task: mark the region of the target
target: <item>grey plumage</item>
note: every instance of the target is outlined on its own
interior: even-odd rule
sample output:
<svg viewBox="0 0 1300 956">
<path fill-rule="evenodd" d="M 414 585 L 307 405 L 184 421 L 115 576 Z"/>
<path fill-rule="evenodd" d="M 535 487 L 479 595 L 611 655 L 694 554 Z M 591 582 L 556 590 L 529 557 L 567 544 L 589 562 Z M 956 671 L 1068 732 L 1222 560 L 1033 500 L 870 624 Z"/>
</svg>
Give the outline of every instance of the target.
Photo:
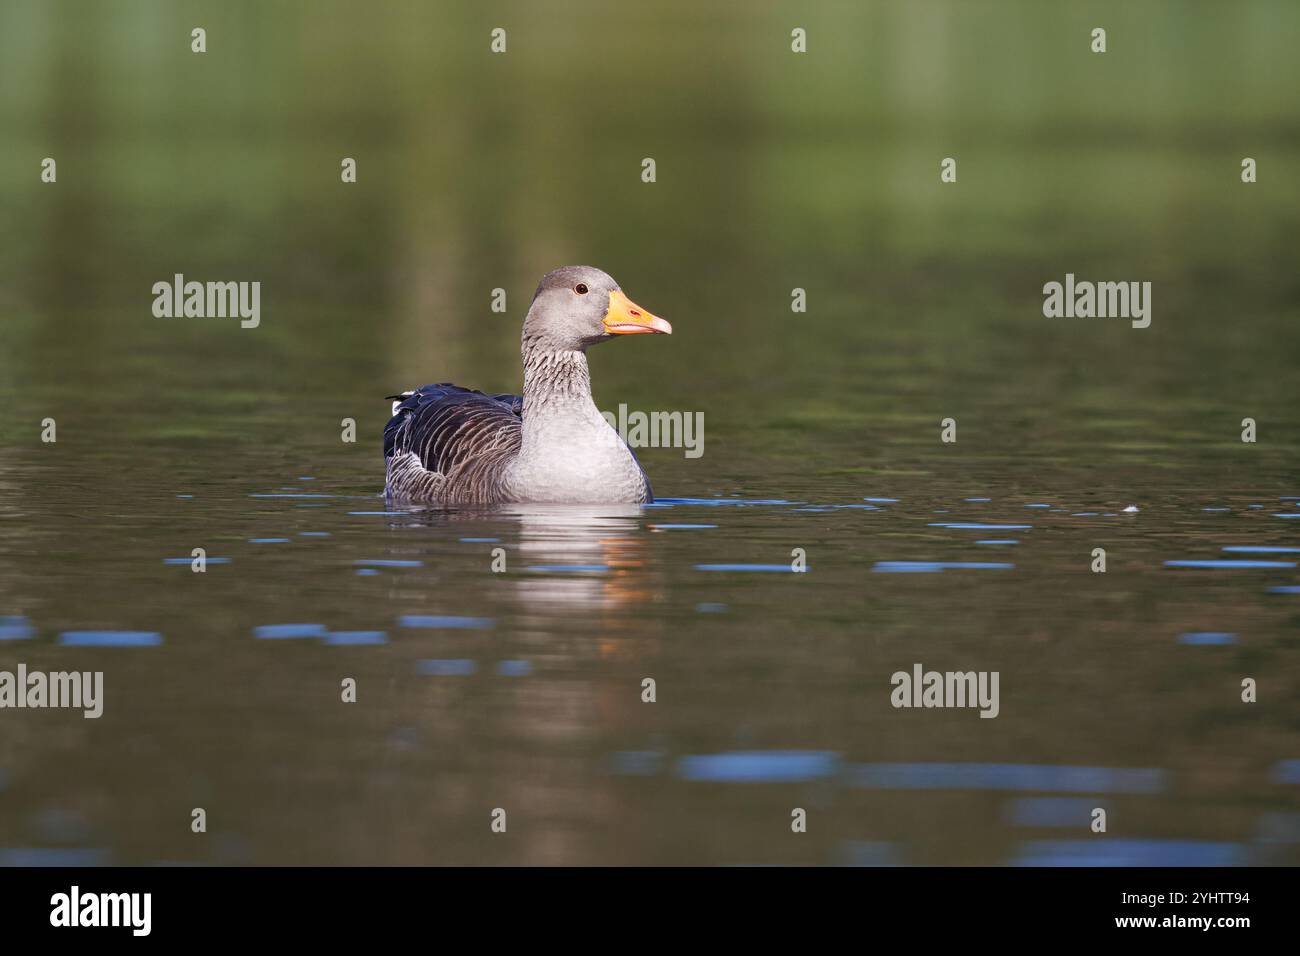
<svg viewBox="0 0 1300 956">
<path fill-rule="evenodd" d="M 385 427 L 386 493 L 393 499 L 430 503 L 569 502 L 575 503 L 646 502 L 653 500 L 649 482 L 628 446 L 598 412 L 591 397 L 586 348 L 620 334 L 671 331 L 671 326 L 628 301 L 612 278 L 597 269 L 579 266 L 556 270 L 542 279 L 524 322 L 520 348 L 524 369 L 523 395 L 488 395 L 447 383 L 428 385 L 394 397 L 393 416 Z"/>
</svg>

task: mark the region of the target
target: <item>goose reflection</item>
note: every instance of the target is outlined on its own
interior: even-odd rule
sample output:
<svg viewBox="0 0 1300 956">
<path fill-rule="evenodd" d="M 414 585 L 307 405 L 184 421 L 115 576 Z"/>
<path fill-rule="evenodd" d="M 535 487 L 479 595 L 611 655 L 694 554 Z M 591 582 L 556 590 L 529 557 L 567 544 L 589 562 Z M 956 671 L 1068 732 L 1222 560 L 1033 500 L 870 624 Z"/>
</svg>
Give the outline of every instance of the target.
<svg viewBox="0 0 1300 956">
<path fill-rule="evenodd" d="M 649 601 L 654 591 L 646 565 L 646 543 L 642 526 L 643 508 L 634 504 L 586 505 L 527 505 L 507 505 L 503 512 L 518 521 L 518 539 L 510 567 L 517 597 L 525 606 L 536 609 L 573 607 L 620 609 Z"/>
<path fill-rule="evenodd" d="M 496 576 L 509 583 L 515 598 L 529 611 L 589 609 L 620 610 L 651 600 L 657 586 L 647 566 L 646 513 L 642 505 L 613 503 L 599 505 L 514 503 L 472 508 L 428 508 L 411 510 L 402 522 L 405 527 L 461 527 L 461 539 L 504 550 L 504 558 L 493 557 L 493 570 L 506 572 Z"/>
</svg>

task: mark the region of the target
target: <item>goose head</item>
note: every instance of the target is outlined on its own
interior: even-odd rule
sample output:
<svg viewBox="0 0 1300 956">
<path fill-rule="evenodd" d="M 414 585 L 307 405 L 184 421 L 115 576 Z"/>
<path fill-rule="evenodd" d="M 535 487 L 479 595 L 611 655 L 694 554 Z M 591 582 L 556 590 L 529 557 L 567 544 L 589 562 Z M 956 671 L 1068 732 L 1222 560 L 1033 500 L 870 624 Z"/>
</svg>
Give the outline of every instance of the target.
<svg viewBox="0 0 1300 956">
<path fill-rule="evenodd" d="M 568 266 L 548 273 L 539 283 L 523 327 L 523 344 L 548 351 L 585 351 L 588 347 L 621 335 L 654 333 L 671 335 L 672 325 L 637 305 L 626 296 L 613 278 L 599 269 L 588 266 Z"/>
</svg>

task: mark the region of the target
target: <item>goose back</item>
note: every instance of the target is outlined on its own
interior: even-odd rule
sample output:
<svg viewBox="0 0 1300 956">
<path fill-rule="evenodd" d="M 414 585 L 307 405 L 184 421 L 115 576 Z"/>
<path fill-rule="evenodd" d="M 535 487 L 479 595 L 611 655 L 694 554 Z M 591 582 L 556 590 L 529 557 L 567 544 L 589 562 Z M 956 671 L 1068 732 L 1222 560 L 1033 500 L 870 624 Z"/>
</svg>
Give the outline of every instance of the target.
<svg viewBox="0 0 1300 956">
<path fill-rule="evenodd" d="M 386 462 L 386 494 L 397 499 L 467 503 L 490 503 L 502 500 L 506 493 L 502 484 L 507 464 L 518 454 L 522 443 L 522 397 L 508 394 L 490 395 L 448 383 L 438 383 L 395 396 L 394 413 L 384 429 L 384 450 Z"/>
</svg>

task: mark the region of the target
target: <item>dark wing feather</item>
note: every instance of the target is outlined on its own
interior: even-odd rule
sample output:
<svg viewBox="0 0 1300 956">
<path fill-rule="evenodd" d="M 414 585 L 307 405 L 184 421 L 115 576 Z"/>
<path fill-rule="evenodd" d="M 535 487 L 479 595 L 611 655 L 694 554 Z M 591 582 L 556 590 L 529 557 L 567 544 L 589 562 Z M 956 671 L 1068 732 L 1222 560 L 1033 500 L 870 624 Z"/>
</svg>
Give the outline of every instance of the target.
<svg viewBox="0 0 1300 956">
<path fill-rule="evenodd" d="M 428 385 L 392 399 L 401 399 L 384 430 L 384 451 L 391 476 L 401 479 L 389 491 L 421 497 L 482 501 L 492 499 L 493 486 L 506 460 L 518 451 L 521 441 L 522 397 L 505 394 L 492 396 L 447 383 Z M 400 468 L 400 475 L 394 475 L 393 459 L 410 453 L 417 457 L 424 475 L 413 474 L 410 467 Z"/>
</svg>

